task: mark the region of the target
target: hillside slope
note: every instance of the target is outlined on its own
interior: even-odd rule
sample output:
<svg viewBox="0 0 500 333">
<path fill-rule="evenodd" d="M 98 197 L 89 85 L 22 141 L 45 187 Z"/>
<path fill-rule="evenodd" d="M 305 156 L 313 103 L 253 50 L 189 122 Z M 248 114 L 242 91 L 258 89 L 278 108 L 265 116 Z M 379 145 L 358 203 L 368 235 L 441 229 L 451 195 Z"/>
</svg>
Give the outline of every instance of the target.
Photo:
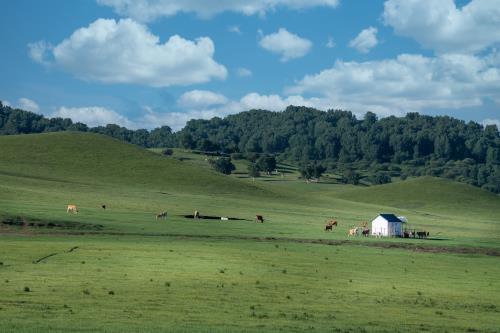
<svg viewBox="0 0 500 333">
<path fill-rule="evenodd" d="M 351 201 L 366 203 L 388 207 L 392 207 L 400 210 L 424 212 L 431 212 L 437 216 L 441 215 L 471 217 L 477 216 L 483 219 L 497 220 L 500 215 L 500 196 L 491 193 L 472 186 L 440 178 L 426 177 L 420 177 L 401 182 L 363 188 L 361 187 L 343 192 L 339 193 L 337 197 Z"/>
<path fill-rule="evenodd" d="M 131 186 L 142 186 L 193 193 L 222 193 L 258 195 L 262 195 L 265 191 L 257 186 L 221 175 L 209 170 L 204 170 L 180 161 L 155 154 L 139 147 L 100 135 L 76 132 L 57 132 L 40 134 L 5 136 L 0 137 L 0 174 L 47 180 L 53 180 L 86 184 L 127 184 Z"/>
</svg>

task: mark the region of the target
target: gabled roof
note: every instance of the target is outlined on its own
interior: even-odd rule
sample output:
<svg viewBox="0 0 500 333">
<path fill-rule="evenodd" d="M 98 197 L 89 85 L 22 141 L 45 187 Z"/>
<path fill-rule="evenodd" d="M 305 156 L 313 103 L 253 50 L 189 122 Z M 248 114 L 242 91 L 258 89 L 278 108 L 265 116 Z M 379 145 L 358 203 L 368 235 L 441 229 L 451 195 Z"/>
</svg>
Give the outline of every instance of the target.
<svg viewBox="0 0 500 333">
<path fill-rule="evenodd" d="M 391 214 L 382 213 L 378 215 L 380 216 L 386 220 L 386 221 L 394 223 L 404 223 L 403 221 L 399 219 L 396 215 L 392 214 Z"/>
</svg>

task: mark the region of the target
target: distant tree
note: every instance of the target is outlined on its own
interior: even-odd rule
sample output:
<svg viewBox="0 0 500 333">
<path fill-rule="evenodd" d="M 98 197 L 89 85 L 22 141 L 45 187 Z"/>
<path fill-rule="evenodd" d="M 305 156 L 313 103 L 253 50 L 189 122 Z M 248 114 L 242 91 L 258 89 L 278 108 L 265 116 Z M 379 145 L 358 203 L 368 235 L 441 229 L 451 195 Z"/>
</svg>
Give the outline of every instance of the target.
<svg viewBox="0 0 500 333">
<path fill-rule="evenodd" d="M 275 157 L 271 156 L 263 156 L 258 159 L 256 164 L 259 170 L 265 172 L 269 174 L 276 169 L 276 165 L 277 165 Z"/>
<path fill-rule="evenodd" d="M 314 162 L 312 163 L 308 163 L 301 166 L 299 170 L 301 174 L 302 178 L 303 178 L 307 181 L 311 180 L 312 179 L 320 179 L 320 178 L 326 170 L 326 169 L 323 165 L 316 163 L 318 162 Z"/>
<path fill-rule="evenodd" d="M 254 182 L 256 177 L 260 177 L 260 173 L 259 169 L 255 163 L 250 163 L 248 166 L 247 171 L 248 169 L 248 176 L 253 178 Z"/>
<path fill-rule="evenodd" d="M 167 148 L 163 150 L 162 153 L 163 155 L 168 156 L 172 156 L 174 152 L 173 149 L 169 148 Z"/>
<path fill-rule="evenodd" d="M 343 182 L 349 184 L 357 185 L 359 184 L 360 176 L 357 172 L 351 169 L 350 169 L 346 171 L 343 176 Z"/>
<path fill-rule="evenodd" d="M 213 169 L 218 172 L 221 173 L 228 175 L 232 173 L 235 169 L 235 165 L 232 163 L 230 158 L 219 158 L 215 159 L 210 159 L 209 162 Z"/>
<path fill-rule="evenodd" d="M 180 143 L 183 148 L 188 149 L 194 149 L 196 144 L 191 134 L 186 132 L 183 132 L 180 137 Z"/>
<path fill-rule="evenodd" d="M 375 185 L 390 183 L 392 182 L 391 176 L 386 172 L 378 172 L 370 178 L 372 184 L 377 184 Z"/>
</svg>

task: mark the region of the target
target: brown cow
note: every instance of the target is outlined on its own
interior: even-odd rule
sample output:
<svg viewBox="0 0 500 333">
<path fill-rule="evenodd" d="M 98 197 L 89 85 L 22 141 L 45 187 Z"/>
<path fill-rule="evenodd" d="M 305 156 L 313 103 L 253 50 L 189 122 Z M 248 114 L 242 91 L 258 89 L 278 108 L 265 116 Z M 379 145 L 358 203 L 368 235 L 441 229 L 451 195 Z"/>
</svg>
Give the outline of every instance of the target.
<svg viewBox="0 0 500 333">
<path fill-rule="evenodd" d="M 77 206 L 73 204 L 69 204 L 67 207 L 67 213 L 77 213 L 78 211 Z"/>
<path fill-rule="evenodd" d="M 370 229 L 365 229 L 362 231 L 362 235 L 365 237 L 368 237 L 370 234 Z"/>
<path fill-rule="evenodd" d="M 335 220 L 330 220 L 325 226 L 325 231 L 329 231 L 327 230 L 333 231 L 333 226 L 337 227 L 338 226 L 338 222 Z"/>
<path fill-rule="evenodd" d="M 264 219 L 262 215 L 256 215 L 256 222 L 264 223 Z"/>
</svg>

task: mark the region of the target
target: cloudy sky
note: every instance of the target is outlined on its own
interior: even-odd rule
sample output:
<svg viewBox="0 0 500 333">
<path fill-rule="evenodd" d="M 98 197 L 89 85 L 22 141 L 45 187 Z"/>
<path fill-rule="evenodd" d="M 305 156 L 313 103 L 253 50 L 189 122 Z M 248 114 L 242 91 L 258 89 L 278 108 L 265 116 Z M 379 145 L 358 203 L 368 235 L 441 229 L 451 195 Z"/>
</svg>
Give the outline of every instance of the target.
<svg viewBox="0 0 500 333">
<path fill-rule="evenodd" d="M 0 2 L 0 46 L 0 99 L 6 104 L 50 116 L 68 117 L 92 126 L 113 123 L 133 128 L 152 128 L 167 124 L 177 130 L 189 119 L 222 116 L 254 108 L 281 111 L 289 105 L 305 105 L 324 110 L 333 109 L 350 110 L 361 116 L 368 110 L 381 116 L 400 115 L 414 111 L 434 115 L 447 115 L 483 123 L 500 123 L 500 0 L 174 0 L 17 0 Z"/>
</svg>

